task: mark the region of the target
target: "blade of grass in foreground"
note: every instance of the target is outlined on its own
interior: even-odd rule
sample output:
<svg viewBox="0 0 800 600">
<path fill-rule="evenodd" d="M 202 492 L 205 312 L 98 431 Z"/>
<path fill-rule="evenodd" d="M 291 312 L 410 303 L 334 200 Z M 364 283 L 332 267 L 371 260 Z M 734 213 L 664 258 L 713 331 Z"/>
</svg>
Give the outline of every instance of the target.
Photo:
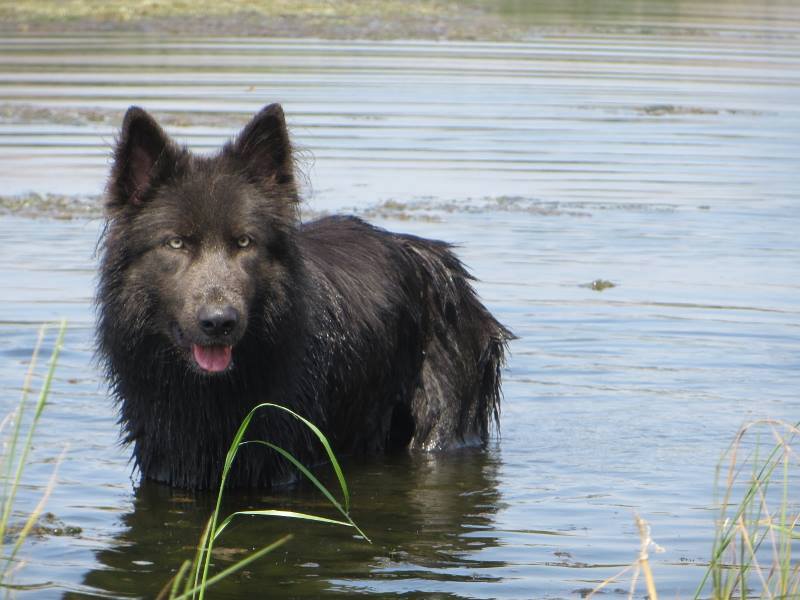
<svg viewBox="0 0 800 600">
<path fill-rule="evenodd" d="M 22 395 L 17 409 L 8 415 L 14 420 L 13 432 L 7 448 L 6 455 L 2 458 L 5 462 L 5 474 L 3 480 L 3 498 L 9 498 L 8 487 L 11 481 L 11 476 L 23 418 L 24 411 L 31 388 L 31 382 L 36 366 L 39 354 L 47 328 L 46 322 L 39 329 L 37 338 L 23 383 Z M 4 539 L 6 519 L 5 504 L 0 519 L 0 540 Z"/>
<path fill-rule="evenodd" d="M 66 330 L 66 321 L 62 319 L 50 358 L 48 368 L 22 447 L 18 449 L 23 414 L 37 357 L 46 331 L 46 324 L 41 327 L 29 368 L 26 375 L 14 430 L 6 455 L 2 458 L 7 461 L 6 474 L 0 519 L 0 545 L 4 546 L 14 505 L 33 440 L 33 436 L 49 396 L 59 355 L 62 348 Z M 13 561 L 27 536 L 32 529 L 55 483 L 55 473 L 63 458 L 64 452 L 56 463 L 56 468 L 42 499 L 28 518 L 17 536 L 11 551 L 6 557 L 0 576 L 0 584 L 5 584 Z M 12 463 L 16 460 L 16 469 Z M 13 470 L 13 479 L 10 477 Z"/>
<path fill-rule="evenodd" d="M 340 465 L 326 437 L 317 426 L 310 421 L 290 409 L 280 405 L 271 403 L 264 403 L 252 409 L 255 411 L 262 407 L 267 407 L 277 409 L 286 412 L 306 425 L 316 436 L 323 446 L 330 461 L 339 483 L 343 495 L 344 513 L 349 512 L 349 504 L 350 500 L 348 488 Z"/>
<path fill-rule="evenodd" d="M 183 600 L 194 597 L 196 593 L 202 592 L 207 588 L 225 579 L 255 561 L 287 543 L 293 536 L 289 534 L 264 547 L 210 578 L 206 580 L 201 584 L 197 586 L 189 588 L 179 595 L 177 593 L 182 577 L 186 575 L 190 568 L 189 562 L 185 561 L 176 575 L 171 587 L 170 600 Z M 158 598 L 163 597 L 163 591 Z"/>
<path fill-rule="evenodd" d="M 237 511 L 228 516 L 218 527 L 216 532 L 217 536 L 229 525 L 236 516 L 263 516 L 289 518 L 303 520 L 346 526 L 351 526 L 349 522 L 332 519 L 306 513 L 276 509 L 263 509 L 261 510 Z"/>
<path fill-rule="evenodd" d="M 193 586 L 183 594 L 191 594 L 192 598 L 198 591 L 200 600 L 204 599 L 206 588 L 210 581 L 218 581 L 219 574 L 210 579 L 208 575 L 214 543 L 219 535 L 237 515 L 278 516 L 354 527 L 369 543 L 369 539 L 356 525 L 349 516 L 349 491 L 340 465 L 325 435 L 311 422 L 288 408 L 272 403 L 263 403 L 254 407 L 244 419 L 236 433 L 226 456 L 215 507 L 198 551 L 198 556 L 202 556 L 202 560 L 195 560 Z M 239 449 L 252 441 L 242 441 L 255 413 L 265 407 L 284 411 L 300 421 L 312 431 L 321 443 L 330 461 L 343 495 L 343 507 L 309 470 L 287 451 L 269 442 L 258 441 L 262 444 L 278 452 L 300 470 L 325 496 L 340 513 L 346 518 L 347 522 L 291 511 L 272 510 L 256 511 L 245 511 L 232 514 L 219 524 L 219 516 L 224 489 L 229 473 Z M 266 554 L 270 546 L 257 552 Z M 255 560 L 252 555 L 245 560 Z"/>
<path fill-rule="evenodd" d="M 69 446 L 65 446 L 55 463 L 53 471 L 43 494 L 36 506 L 29 515 L 25 523 L 19 533 L 11 552 L 7 558 L 7 567 L 12 564 L 22 545 L 44 510 L 46 503 L 55 487 L 55 483 L 59 468 L 63 462 Z M 2 580 L 5 580 L 5 570 L 2 576 Z"/>
<path fill-rule="evenodd" d="M 271 443 L 259 440 L 242 442 L 241 446 L 248 444 L 258 444 L 263 445 L 279 453 L 297 468 L 307 479 L 313 483 L 336 509 L 344 516 L 347 521 L 346 525 L 352 526 L 367 542 L 371 543 L 370 539 L 356 524 L 351 518 L 349 514 L 335 498 L 327 488 L 301 463 L 292 455 L 284 449 Z"/>
</svg>

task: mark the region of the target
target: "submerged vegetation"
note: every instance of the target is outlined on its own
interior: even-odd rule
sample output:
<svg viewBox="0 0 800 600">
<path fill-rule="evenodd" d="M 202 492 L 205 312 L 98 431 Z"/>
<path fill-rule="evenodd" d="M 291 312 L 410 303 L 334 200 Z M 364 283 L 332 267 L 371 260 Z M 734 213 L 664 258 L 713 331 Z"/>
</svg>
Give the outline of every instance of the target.
<svg viewBox="0 0 800 600">
<path fill-rule="evenodd" d="M 66 220 L 78 218 L 97 218 L 102 215 L 102 202 L 99 196 L 82 196 L 72 195 L 28 193 L 14 196 L 6 196 L 0 195 L 0 215 L 11 215 L 29 218 L 52 218 Z"/>
<path fill-rule="evenodd" d="M 695 593 L 695 598 L 703 597 L 709 590 L 713 598 L 797 598 L 800 591 L 800 565 L 795 545 L 800 536 L 800 504 L 789 492 L 797 483 L 798 456 L 792 446 L 800 431 L 797 426 L 777 421 L 757 421 L 741 429 L 718 468 L 718 486 L 724 485 L 719 503 L 716 533 L 709 566 Z M 760 438 L 763 428 L 776 443 L 766 455 L 762 455 Z"/>
</svg>

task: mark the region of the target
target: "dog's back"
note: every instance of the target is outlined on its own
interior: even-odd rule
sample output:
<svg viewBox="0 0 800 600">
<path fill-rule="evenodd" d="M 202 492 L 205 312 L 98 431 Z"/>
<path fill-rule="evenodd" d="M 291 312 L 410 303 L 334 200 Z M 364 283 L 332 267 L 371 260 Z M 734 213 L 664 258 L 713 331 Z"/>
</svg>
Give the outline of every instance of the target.
<svg viewBox="0 0 800 600">
<path fill-rule="evenodd" d="M 330 429 L 347 449 L 370 452 L 405 447 L 424 450 L 443 450 L 454 446 L 479 444 L 487 441 L 490 421 L 498 417 L 500 394 L 500 370 L 509 333 L 479 302 L 470 283 L 471 277 L 445 243 L 413 236 L 390 233 L 352 217 L 332 217 L 309 223 L 301 229 L 300 246 L 317 293 L 311 319 L 320 345 L 336 347 L 319 367 L 328 374 L 326 395 L 333 403 L 336 424 Z"/>
</svg>

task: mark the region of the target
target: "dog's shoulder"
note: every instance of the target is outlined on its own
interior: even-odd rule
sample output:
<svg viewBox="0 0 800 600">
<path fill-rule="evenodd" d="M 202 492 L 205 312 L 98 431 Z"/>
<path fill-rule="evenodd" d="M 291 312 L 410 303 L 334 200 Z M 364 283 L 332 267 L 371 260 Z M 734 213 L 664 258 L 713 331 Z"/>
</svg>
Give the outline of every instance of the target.
<svg viewBox="0 0 800 600">
<path fill-rule="evenodd" d="M 381 269 L 392 260 L 391 256 L 397 244 L 394 235 L 383 229 L 374 226 L 355 216 L 345 215 L 335 215 L 321 218 L 301 225 L 298 229 L 298 242 L 305 259 L 312 264 L 324 269 L 334 268 L 349 271 L 368 272 Z"/>
</svg>

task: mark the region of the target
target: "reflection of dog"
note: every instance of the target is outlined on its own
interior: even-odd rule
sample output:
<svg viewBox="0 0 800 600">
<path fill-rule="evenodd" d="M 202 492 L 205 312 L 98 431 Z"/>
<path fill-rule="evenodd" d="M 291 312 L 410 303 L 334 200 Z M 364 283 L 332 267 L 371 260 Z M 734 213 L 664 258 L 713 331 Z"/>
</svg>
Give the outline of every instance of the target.
<svg viewBox="0 0 800 600">
<path fill-rule="evenodd" d="M 214 597 L 263 598 L 266 590 L 292 590 L 284 596 L 308 598 L 329 598 L 345 573 L 358 563 L 361 576 L 351 577 L 346 589 L 351 597 L 379 589 L 372 596 L 380 597 L 386 583 L 393 590 L 402 583 L 410 596 L 426 596 L 424 590 L 435 590 L 443 578 L 463 596 L 484 596 L 493 571 L 499 579 L 506 566 L 492 550 L 508 537 L 498 531 L 497 512 L 507 506 L 498 488 L 499 451 L 467 449 L 440 456 L 430 453 L 395 454 L 369 461 L 369 468 L 347 469 L 348 485 L 354 498 L 362 499 L 358 511 L 358 525 L 381 542 L 375 545 L 341 542 L 347 534 L 336 537 L 333 530 L 300 523 L 290 525 L 302 544 L 299 550 L 288 549 L 281 559 L 287 568 L 278 568 L 270 559 L 251 563 L 251 576 L 227 579 L 216 584 Z M 146 556 L 179 556 L 195 546 L 217 496 L 209 494 L 191 494 L 145 480 L 133 490 L 130 509 L 119 515 L 119 528 L 112 539 L 96 551 L 96 566 L 84 574 L 82 584 L 97 594 L 112 598 L 156 598 L 169 576 L 169 569 L 156 566 L 131 567 Z M 225 530 L 224 544 L 229 548 L 245 548 L 284 536 L 288 526 L 284 519 L 248 519 L 245 525 Z M 226 497 L 226 512 L 249 510 L 266 502 L 263 490 L 230 490 Z M 320 497 L 310 485 L 280 496 L 281 509 L 304 511 Z M 313 577 L 304 576 L 302 564 L 318 563 Z M 394 565 L 402 559 L 402 567 L 387 576 L 386 565 Z M 420 574 L 424 572 L 432 573 L 433 582 Z M 372 499 L 368 507 L 363 506 L 365 497 Z"/>
<path fill-rule="evenodd" d="M 218 483 L 226 450 L 240 421 L 255 404 L 268 401 L 284 404 L 316 423 L 342 453 L 372 453 L 401 448 L 435 450 L 487 441 L 489 420 L 497 414 L 503 349 L 511 334 L 482 307 L 469 284 L 470 277 L 445 243 L 380 230 L 352 217 L 331 217 L 300 225 L 290 142 L 281 107 L 273 104 L 256 115 L 235 140 L 214 157 L 198 157 L 177 146 L 145 111 L 133 106 L 125 116 L 109 184 L 99 292 L 99 350 L 121 409 L 121 421 L 142 476 L 182 487 L 205 488 Z M 306 429 L 286 415 L 269 413 L 258 416 L 250 426 L 251 437 L 270 440 L 311 463 L 319 456 Z M 286 462 L 262 449 L 239 456 L 231 473 L 231 485 L 265 486 L 288 479 Z"/>
</svg>

